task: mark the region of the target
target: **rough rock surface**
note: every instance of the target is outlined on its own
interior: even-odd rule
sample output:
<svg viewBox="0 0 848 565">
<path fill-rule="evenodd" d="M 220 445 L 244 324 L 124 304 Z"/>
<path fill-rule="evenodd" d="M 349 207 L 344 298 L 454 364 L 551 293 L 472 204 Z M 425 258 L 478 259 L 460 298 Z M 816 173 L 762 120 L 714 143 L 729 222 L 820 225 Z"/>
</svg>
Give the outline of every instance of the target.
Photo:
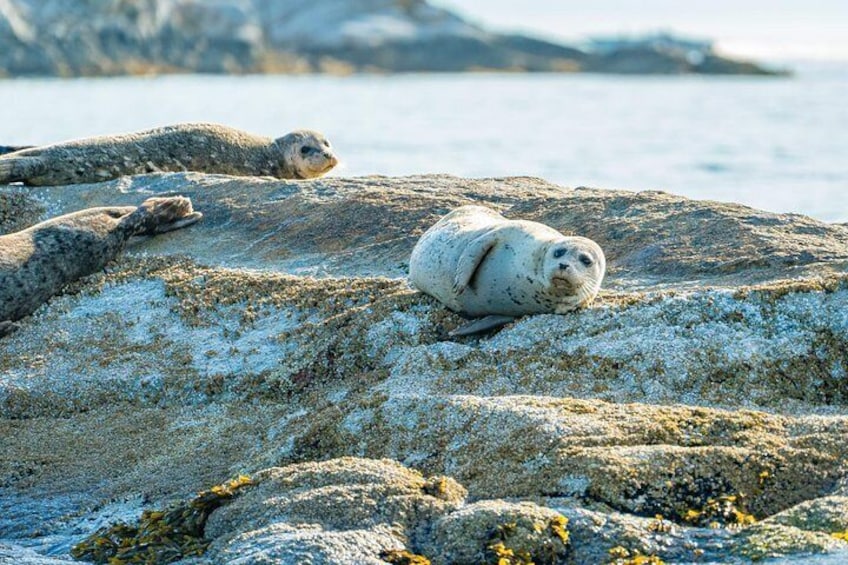
<svg viewBox="0 0 848 565">
<path fill-rule="evenodd" d="M 262 478 L 258 486 L 210 517 L 207 562 L 295 563 L 311 557 L 314 563 L 379 562 L 382 551 L 402 548 L 437 562 L 494 558 L 491 546 L 509 539 L 555 548 L 547 520 L 567 517 L 568 546 L 551 553 L 558 562 L 603 562 L 617 555 L 656 555 L 670 562 L 737 562 L 782 555 L 798 559 L 827 551 L 844 560 L 848 507 L 848 393 L 848 227 L 664 194 L 563 188 L 530 178 L 472 180 L 441 176 L 283 181 L 170 173 L 84 186 L 0 189 L 0 233 L 64 212 L 101 204 L 135 204 L 154 194 L 186 194 L 206 217 L 190 229 L 135 243 L 120 263 L 71 287 L 22 323 L 22 329 L 0 343 L 0 562 L 62 563 L 71 545 L 116 518 L 126 520 L 244 472 Z M 446 333 L 463 321 L 405 284 L 405 261 L 418 235 L 448 209 L 471 201 L 493 206 L 507 216 L 538 220 L 600 241 L 611 263 L 606 289 L 592 308 L 572 315 L 527 317 L 490 336 L 450 340 Z"/>
<path fill-rule="evenodd" d="M 193 0 L 77 0 L 0 0 L 0 76 L 43 75 L 71 76 L 176 72 L 246 73 L 267 72 L 325 72 L 342 74 L 359 71 L 463 71 L 474 70 L 577 71 L 582 70 L 615 72 L 769 74 L 759 66 L 715 56 L 697 64 L 662 53 L 596 57 L 574 48 L 530 38 L 489 32 L 423 0 L 220 0 L 201 2 Z"/>
</svg>

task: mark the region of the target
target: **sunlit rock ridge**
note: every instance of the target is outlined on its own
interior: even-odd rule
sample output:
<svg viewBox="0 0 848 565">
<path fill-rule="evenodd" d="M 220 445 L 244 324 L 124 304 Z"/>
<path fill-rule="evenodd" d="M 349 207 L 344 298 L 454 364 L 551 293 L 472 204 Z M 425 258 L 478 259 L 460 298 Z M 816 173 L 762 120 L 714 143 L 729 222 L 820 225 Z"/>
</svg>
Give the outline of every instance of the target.
<svg viewBox="0 0 848 565">
<path fill-rule="evenodd" d="M 329 73 L 431 71 L 470 71 L 474 70 L 645 73 L 768 73 L 757 65 L 729 60 L 712 54 L 693 63 L 683 55 L 655 50 L 627 49 L 597 54 L 520 35 L 507 35 L 490 32 L 424 0 L 219 0 L 203 2 L 192 0 L 0 0 L 0 76 L 77 76 L 191 72 L 220 73 Z"/>
<path fill-rule="evenodd" d="M 254 482 L 231 503 L 212 510 L 202 529 L 184 545 L 205 552 L 182 563 L 376 564 L 399 561 L 403 551 L 435 564 L 496 563 L 509 551 L 536 563 L 605 563 L 638 555 L 674 562 L 742 563 L 773 557 L 843 563 L 848 549 L 848 228 L 798 215 L 769 213 L 734 204 L 691 200 L 664 193 L 563 188 L 534 178 L 468 179 L 446 176 L 334 178 L 297 182 L 184 173 L 151 175 L 80 187 L 0 187 L 0 234 L 15 231 L 47 217 L 96 205 L 136 204 L 155 194 L 189 195 L 204 220 L 188 229 L 134 242 L 118 263 L 77 283 L 30 316 L 16 333 L 0 340 L 0 563 L 68 564 L 70 549 L 109 547 L 95 532 L 121 520 L 133 528 L 145 511 L 146 534 L 123 551 L 173 556 L 174 544 L 158 542 L 151 521 L 169 507 L 188 508 L 197 492 L 245 474 Z M 452 340 L 447 333 L 464 321 L 406 284 L 408 255 L 420 234 L 447 210 L 472 202 L 491 206 L 508 217 L 532 219 L 600 242 L 609 260 L 608 278 L 595 305 L 577 314 L 527 316 L 492 335 Z"/>
</svg>

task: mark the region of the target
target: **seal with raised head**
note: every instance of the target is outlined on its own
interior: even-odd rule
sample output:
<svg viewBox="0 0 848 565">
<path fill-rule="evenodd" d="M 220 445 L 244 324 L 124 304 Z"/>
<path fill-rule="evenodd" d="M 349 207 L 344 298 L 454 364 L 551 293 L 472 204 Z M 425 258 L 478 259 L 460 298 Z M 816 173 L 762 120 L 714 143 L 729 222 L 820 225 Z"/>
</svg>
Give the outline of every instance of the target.
<svg viewBox="0 0 848 565">
<path fill-rule="evenodd" d="M 129 134 L 93 137 L 19 150 L 0 157 L 0 184 L 19 182 L 29 185 L 50 186 L 99 182 L 123 176 L 159 172 L 176 172 L 189 171 L 240 176 L 271 176 L 282 179 L 305 179 L 319 177 L 339 163 L 327 140 L 321 133 L 309 130 L 297 130 L 277 139 L 254 135 L 221 125 L 198 123 L 173 125 Z"/>
<path fill-rule="evenodd" d="M 538 222 L 507 219 L 491 209 L 473 205 L 458 208 L 450 212 L 424 233 L 414 247 L 410 260 L 410 279 L 413 286 L 437 299 L 450 309 L 467 317 L 487 317 L 482 320 L 460 328 L 453 335 L 465 335 L 493 328 L 522 315 L 545 313 L 563 313 L 587 306 L 598 293 L 605 271 L 606 263 L 604 253 L 598 244 L 584 237 L 566 236 L 552 228 Z"/>
<path fill-rule="evenodd" d="M 48 220 L 16 233 L 0 236 L 0 336 L 15 330 L 18 326 L 14 322 L 30 314 L 70 282 L 102 269 L 120 253 L 132 236 L 154 235 L 182 228 L 198 221 L 203 215 L 194 211 L 190 199 L 183 197 L 159 197 L 148 199 L 138 206 L 90 208 Z"/>
</svg>

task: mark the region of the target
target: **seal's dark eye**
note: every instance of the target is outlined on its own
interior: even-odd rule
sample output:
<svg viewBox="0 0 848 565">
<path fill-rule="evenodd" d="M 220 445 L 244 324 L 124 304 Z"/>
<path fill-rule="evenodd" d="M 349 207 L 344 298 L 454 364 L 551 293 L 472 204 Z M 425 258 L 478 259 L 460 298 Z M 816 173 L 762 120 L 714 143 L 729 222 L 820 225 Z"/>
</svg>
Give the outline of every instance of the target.
<svg viewBox="0 0 848 565">
<path fill-rule="evenodd" d="M 314 149 L 311 147 L 307 146 L 303 146 L 300 151 L 303 156 L 310 154 Z"/>
<path fill-rule="evenodd" d="M 559 258 L 563 257 L 566 253 L 566 249 L 562 248 L 561 248 L 554 250 L 553 257 L 558 259 Z"/>
<path fill-rule="evenodd" d="M 588 255 L 584 253 L 579 256 L 579 261 L 585 266 L 591 266 L 593 263 L 593 259 Z"/>
</svg>

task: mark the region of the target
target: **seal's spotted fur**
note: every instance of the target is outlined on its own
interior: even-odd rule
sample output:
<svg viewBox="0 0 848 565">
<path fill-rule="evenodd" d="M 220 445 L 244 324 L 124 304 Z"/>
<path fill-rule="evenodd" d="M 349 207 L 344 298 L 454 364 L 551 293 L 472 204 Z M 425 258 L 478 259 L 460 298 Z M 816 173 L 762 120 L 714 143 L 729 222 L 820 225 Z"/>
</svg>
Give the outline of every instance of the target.
<svg viewBox="0 0 848 565">
<path fill-rule="evenodd" d="M 29 185 L 50 186 L 99 182 L 122 176 L 155 172 L 171 172 L 190 171 L 241 176 L 271 176 L 283 179 L 301 179 L 318 177 L 332 169 L 338 162 L 327 141 L 320 133 L 308 130 L 298 130 L 275 140 L 219 125 L 199 123 L 174 125 L 129 134 L 94 137 L 16 151 L 0 157 L 0 184 L 19 182 Z"/>
<path fill-rule="evenodd" d="M 567 237 L 547 226 L 536 222 L 507 219 L 490 209 L 479 206 L 463 206 L 449 213 L 427 231 L 416 244 L 410 260 L 410 278 L 413 286 L 438 299 L 452 310 L 470 316 L 497 316 L 497 323 L 504 323 L 504 318 L 539 313 L 562 313 L 588 305 L 598 293 L 606 265 L 603 251 L 594 241 L 581 237 Z M 476 325 L 474 331 L 482 331 Z"/>
<path fill-rule="evenodd" d="M 15 329 L 14 322 L 30 314 L 69 283 L 101 269 L 121 252 L 130 237 L 138 235 L 153 235 L 181 228 L 197 221 L 203 215 L 193 211 L 190 199 L 182 197 L 150 198 L 137 207 L 105 207 L 88 209 L 51 219 L 16 233 L 0 236 L 0 336 Z"/>
</svg>

